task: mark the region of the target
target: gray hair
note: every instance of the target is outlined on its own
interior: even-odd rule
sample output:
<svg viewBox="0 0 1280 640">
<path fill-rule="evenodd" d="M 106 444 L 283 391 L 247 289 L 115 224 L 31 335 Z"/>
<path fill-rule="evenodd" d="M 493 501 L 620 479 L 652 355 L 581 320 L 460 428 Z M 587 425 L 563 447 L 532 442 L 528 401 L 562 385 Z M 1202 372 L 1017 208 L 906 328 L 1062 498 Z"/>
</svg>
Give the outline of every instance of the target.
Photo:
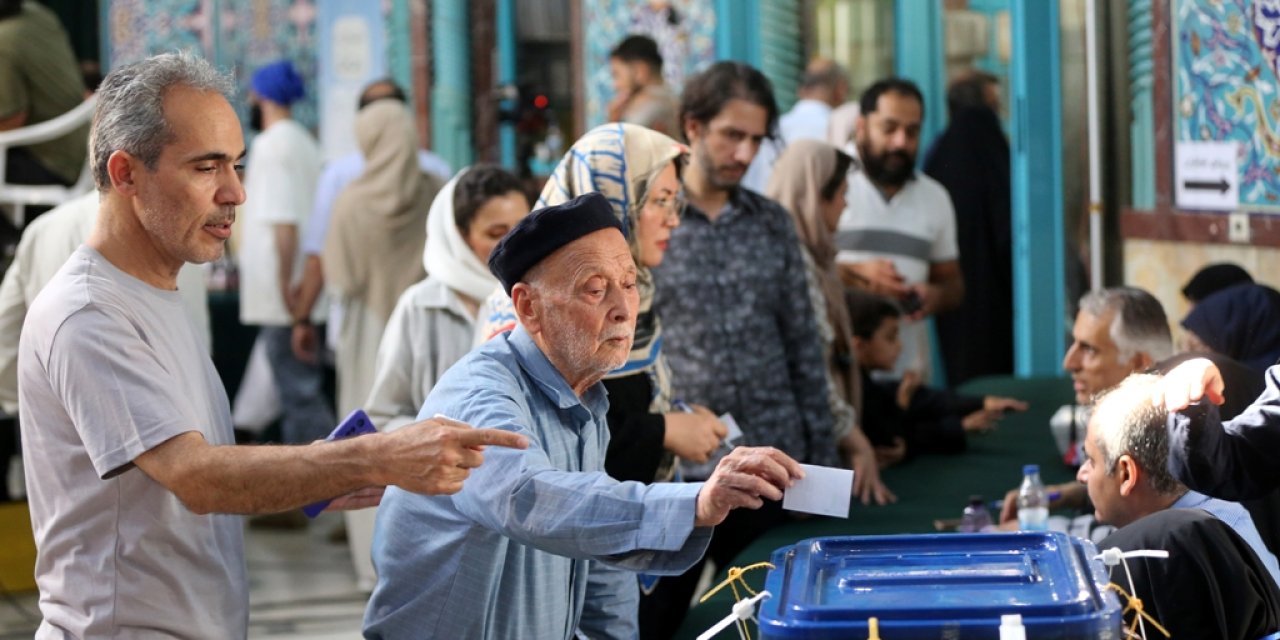
<svg viewBox="0 0 1280 640">
<path fill-rule="evenodd" d="M 229 98 L 233 91 L 230 77 L 217 71 L 210 63 L 188 52 L 157 55 L 112 71 L 103 80 L 98 92 L 89 145 L 92 172 L 98 190 L 104 192 L 112 186 L 106 163 L 114 151 L 124 151 L 137 158 L 150 170 L 155 169 L 163 148 L 176 138 L 164 117 L 163 100 L 168 90 L 177 86 L 185 86 L 202 91 L 213 92 Z"/>
<path fill-rule="evenodd" d="M 1133 374 L 1116 386 L 1104 392 L 1096 399 L 1091 418 L 1094 426 L 1094 443 L 1101 455 L 1106 474 L 1111 476 L 1120 457 L 1127 454 L 1134 459 L 1143 472 L 1153 490 L 1163 495 L 1172 495 L 1185 491 L 1185 487 L 1174 478 L 1168 470 L 1169 444 L 1166 424 L 1169 412 L 1151 401 L 1152 394 L 1161 382 L 1161 376 L 1149 374 Z"/>
<path fill-rule="evenodd" d="M 1155 363 L 1171 356 L 1173 351 L 1172 339 L 1167 317 L 1159 301 L 1146 291 L 1135 287 L 1113 287 L 1087 293 L 1079 300 L 1080 309 L 1099 318 L 1109 311 L 1115 312 L 1108 332 L 1118 349 L 1121 360 L 1126 360 L 1139 353 L 1146 353 Z"/>
</svg>

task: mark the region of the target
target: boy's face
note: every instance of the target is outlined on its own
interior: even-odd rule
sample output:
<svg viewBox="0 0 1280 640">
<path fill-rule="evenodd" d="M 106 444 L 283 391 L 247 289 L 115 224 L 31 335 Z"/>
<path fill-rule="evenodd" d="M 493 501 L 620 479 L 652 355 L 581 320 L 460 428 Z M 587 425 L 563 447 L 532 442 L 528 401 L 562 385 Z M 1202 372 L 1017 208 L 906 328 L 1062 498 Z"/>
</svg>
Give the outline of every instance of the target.
<svg viewBox="0 0 1280 640">
<path fill-rule="evenodd" d="M 899 319 L 895 317 L 886 317 L 881 322 L 879 326 L 869 339 L 854 337 L 854 343 L 857 357 L 860 364 L 868 370 L 889 370 L 893 368 L 902 349 L 902 345 L 899 339 Z"/>
</svg>

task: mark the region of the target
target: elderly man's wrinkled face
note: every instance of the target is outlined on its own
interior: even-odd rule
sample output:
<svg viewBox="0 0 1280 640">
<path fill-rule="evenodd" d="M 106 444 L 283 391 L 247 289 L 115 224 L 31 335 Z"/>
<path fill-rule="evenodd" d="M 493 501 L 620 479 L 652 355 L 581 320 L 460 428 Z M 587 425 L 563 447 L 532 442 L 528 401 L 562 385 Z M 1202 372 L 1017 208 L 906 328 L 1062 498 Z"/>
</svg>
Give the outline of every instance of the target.
<svg viewBox="0 0 1280 640">
<path fill-rule="evenodd" d="M 572 384 L 584 378 L 593 382 L 605 374 L 624 365 L 631 349 L 639 300 L 636 278 L 636 267 L 625 239 L 617 229 L 603 229 L 583 237 L 561 248 L 538 265 L 540 282 L 535 300 L 536 317 L 530 331 L 539 335 L 546 354 Z"/>
<path fill-rule="evenodd" d="M 1064 358 L 1063 366 L 1072 376 L 1077 404 L 1089 404 L 1095 395 L 1118 384 L 1140 368 L 1137 355 L 1127 360 L 1122 360 L 1119 349 L 1111 335 L 1110 328 L 1116 311 L 1109 310 L 1100 315 L 1093 315 L 1082 309 L 1078 314 L 1072 330 L 1073 341 Z"/>
</svg>

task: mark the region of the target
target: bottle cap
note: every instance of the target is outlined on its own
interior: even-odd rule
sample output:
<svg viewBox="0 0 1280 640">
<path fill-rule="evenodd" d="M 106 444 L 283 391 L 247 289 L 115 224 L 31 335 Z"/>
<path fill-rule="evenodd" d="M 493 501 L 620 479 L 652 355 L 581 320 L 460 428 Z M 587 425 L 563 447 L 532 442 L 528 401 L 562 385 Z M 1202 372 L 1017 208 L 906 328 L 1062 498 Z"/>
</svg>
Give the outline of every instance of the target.
<svg viewBox="0 0 1280 640">
<path fill-rule="evenodd" d="M 1038 464 L 1028 464 L 1023 466 L 1023 475 L 1037 474 L 1038 476 L 1040 470 Z"/>
</svg>

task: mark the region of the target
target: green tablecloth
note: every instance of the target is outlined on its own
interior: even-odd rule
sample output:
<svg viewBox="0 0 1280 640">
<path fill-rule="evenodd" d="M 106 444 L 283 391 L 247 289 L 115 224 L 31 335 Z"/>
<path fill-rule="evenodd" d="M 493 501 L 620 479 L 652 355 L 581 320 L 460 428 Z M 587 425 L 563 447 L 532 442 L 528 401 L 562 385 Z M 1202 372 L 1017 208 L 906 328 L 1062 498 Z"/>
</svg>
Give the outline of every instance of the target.
<svg viewBox="0 0 1280 640">
<path fill-rule="evenodd" d="M 844 535 L 922 533 L 932 532 L 934 519 L 959 518 L 970 494 L 982 494 L 989 500 L 998 499 L 1020 482 L 1022 464 L 1039 463 L 1045 484 L 1071 481 L 1074 473 L 1063 464 L 1052 441 L 1047 422 L 1057 408 L 1074 400 L 1070 382 L 1060 378 L 989 378 L 971 382 L 962 389 L 968 393 L 1010 396 L 1029 401 L 1031 407 L 1024 413 L 1008 415 L 994 433 L 969 438 L 969 451 L 955 456 L 925 456 L 883 471 L 883 478 L 899 499 L 897 503 L 885 507 L 854 505 L 847 520 L 822 518 L 786 524 L 767 532 L 739 555 L 733 566 L 743 566 L 768 559 L 773 550 L 812 537 Z M 729 613 L 733 598 L 727 589 L 692 610 L 676 637 L 692 639 Z M 753 588 L 761 589 L 766 574 L 763 570 L 750 573 L 746 578 Z M 725 578 L 725 568 L 720 568 L 715 584 Z M 731 627 L 721 637 L 737 637 Z"/>
</svg>

